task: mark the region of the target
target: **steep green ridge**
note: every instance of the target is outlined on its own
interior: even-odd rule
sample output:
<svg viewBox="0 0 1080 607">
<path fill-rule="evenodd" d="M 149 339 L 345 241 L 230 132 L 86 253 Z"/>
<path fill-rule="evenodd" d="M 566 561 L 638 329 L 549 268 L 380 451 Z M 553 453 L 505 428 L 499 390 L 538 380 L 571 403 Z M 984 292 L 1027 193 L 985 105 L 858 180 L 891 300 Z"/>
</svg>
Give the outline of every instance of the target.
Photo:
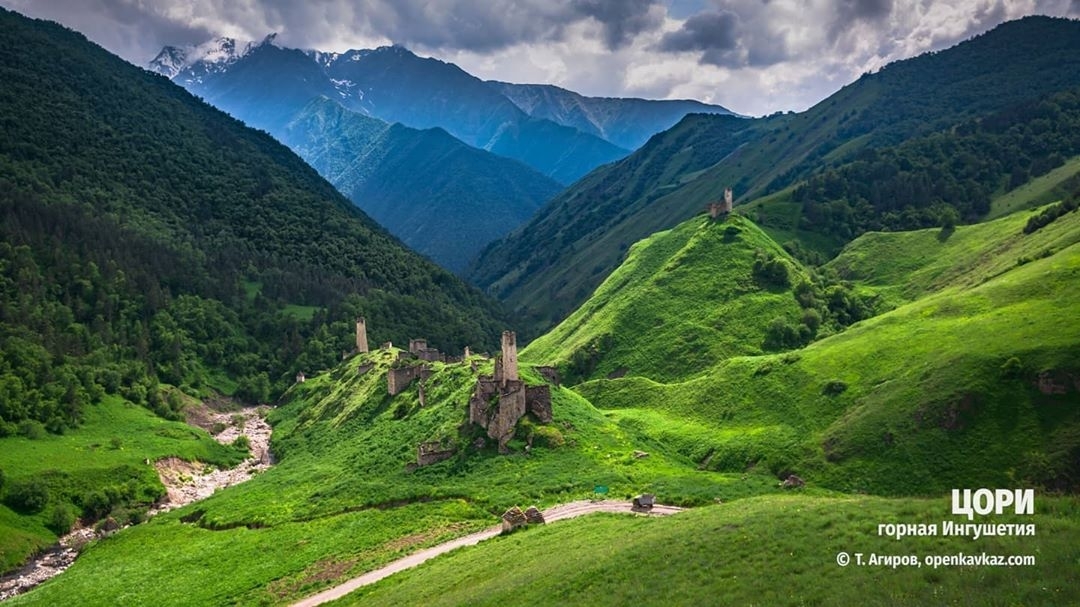
<svg viewBox="0 0 1080 607">
<path fill-rule="evenodd" d="M 67 572 L 27 594 L 12 600 L 12 605 L 80 603 L 88 605 L 153 602 L 157 604 L 283 604 L 373 568 L 403 554 L 497 522 L 497 515 L 512 505 L 548 505 L 591 495 L 595 485 L 606 485 L 619 500 L 641 491 L 655 491 L 668 503 L 699 504 L 779 491 L 772 477 L 700 471 L 684 457 L 669 455 L 645 435 L 617 426 L 572 391 L 552 386 L 554 422 L 544 426 L 531 419 L 520 424 L 509 455 L 498 455 L 492 445 L 476 450 L 474 430 L 458 430 L 467 417 L 467 402 L 477 373 L 491 372 L 491 362 L 479 357 L 457 364 L 433 363 L 432 375 L 425 380 L 425 406 L 420 406 L 418 384 L 393 397 L 388 396 L 385 373 L 398 357 L 397 349 L 353 357 L 332 370 L 293 387 L 270 418 L 274 426 L 273 448 L 281 462 L 252 480 L 219 492 L 204 501 L 163 515 L 90 546 Z M 412 470 L 419 442 L 439 440 L 460 450 L 452 459 Z M 207 562 L 230 572 L 207 580 Z M 527 366 L 522 373 L 530 385 L 543 381 Z M 169 546 L 169 558 L 147 547 Z M 635 458 L 635 449 L 648 450 L 648 457 Z M 524 449 L 532 434 L 532 449 Z"/>
<path fill-rule="evenodd" d="M 564 380 L 570 383 L 616 374 L 639 376 L 665 382 L 687 379 L 723 360 L 734 356 L 761 354 L 769 322 L 780 316 L 797 323 L 803 312 L 790 292 L 790 285 L 805 279 L 805 275 L 780 247 L 746 219 L 736 216 L 714 222 L 706 216 L 693 219 L 667 232 L 658 233 L 632 246 L 624 263 L 604 281 L 593 296 L 552 331 L 534 340 L 522 353 L 522 359 L 560 367 Z M 755 276 L 753 268 L 756 258 L 763 255 L 782 260 L 788 277 L 779 284 Z"/>
<path fill-rule="evenodd" d="M 2 12 L 0 121 L 0 320 L 1 434 L 11 434 L 14 422 L 35 418 L 56 432 L 77 424 L 85 406 L 109 392 L 149 406 L 166 415 L 176 415 L 177 404 L 164 399 L 159 380 L 198 394 L 212 386 L 260 401 L 289 383 L 298 366 L 309 370 L 331 366 L 349 344 L 347 328 L 356 314 L 366 315 L 373 326 L 372 340 L 404 340 L 422 331 L 435 345 L 447 348 L 494 343 L 498 306 L 445 271 L 409 251 L 357 209 L 285 147 L 204 104 L 176 86 L 106 53 L 69 30 Z"/>
<path fill-rule="evenodd" d="M 779 191 L 828 166 L 857 160 L 865 150 L 896 145 L 908 139 L 948 130 L 953 126 L 1080 85 L 1080 22 L 1046 17 L 1028 17 L 999 27 L 950 49 L 894 63 L 849 85 L 805 112 L 749 121 L 737 133 L 719 131 L 695 144 L 722 152 L 700 167 L 680 169 L 669 164 L 670 153 L 649 161 L 649 145 L 619 163 L 596 170 L 552 201 L 532 221 L 488 248 L 469 273 L 471 280 L 506 302 L 540 333 L 573 311 L 618 264 L 625 247 L 657 231 L 671 227 L 692 216 L 731 186 L 739 203 Z M 704 115 L 654 138 L 674 140 L 680 129 L 691 125 L 726 124 L 730 117 Z M 1013 169 L 1030 171 L 1029 165 L 1005 166 L 1005 180 Z"/>
<path fill-rule="evenodd" d="M 694 115 L 689 115 L 669 131 L 654 136 L 646 145 L 622 161 L 598 169 L 548 203 L 531 221 L 483 250 L 467 277 L 515 307 L 515 312 L 532 330 L 544 329 L 562 318 L 588 296 L 610 269 L 618 265 L 629 245 L 650 234 L 671 227 L 703 209 L 705 202 L 688 214 L 681 209 L 673 214 L 662 212 L 655 203 L 682 187 L 684 180 L 726 157 L 741 145 L 760 136 L 760 122 L 732 116 Z M 716 183 L 714 196 L 722 195 L 724 184 Z"/>
<path fill-rule="evenodd" d="M 740 470 L 762 466 L 780 475 L 792 470 L 832 489 L 890 494 L 938 493 L 960 485 L 1009 486 L 1018 482 L 1074 491 L 1080 478 L 1076 457 L 1080 450 L 1080 397 L 1075 384 L 1080 336 L 1073 303 L 1080 274 L 1080 213 L 1071 212 L 1032 234 L 1022 234 L 1027 216 L 1008 217 L 986 225 L 958 227 L 949 239 L 932 245 L 940 231 L 867 235 L 855 241 L 837 261 L 837 268 L 855 281 L 855 289 L 878 293 L 895 304 L 913 301 L 796 351 L 777 356 L 730 358 L 710 368 L 707 374 L 688 381 L 663 385 L 641 377 L 589 381 L 575 389 L 600 408 L 615 410 L 621 424 L 641 430 L 714 470 Z"/>
<path fill-rule="evenodd" d="M 551 605 L 719 604 L 752 605 L 1074 604 L 1080 600 L 1080 592 L 1072 581 L 1079 552 L 1073 540 L 1080 531 L 1080 505 L 1075 498 L 1037 498 L 1035 516 L 994 516 L 992 523 L 1035 524 L 1036 537 L 987 537 L 974 541 L 966 537 L 910 537 L 901 541 L 877 535 L 877 526 L 885 521 L 940 525 L 943 520 L 966 524 L 966 518 L 949 516 L 949 499 L 816 498 L 788 496 L 755 498 L 654 519 L 602 514 L 557 523 L 465 548 L 352 593 L 331 605 L 505 605 L 510 604 Z M 1035 566 L 897 567 L 869 563 L 871 555 L 957 555 L 1035 555 Z M 837 553 L 848 552 L 853 564 L 842 568 L 835 563 Z M 853 553 L 859 553 L 867 564 L 855 566 Z"/>
<path fill-rule="evenodd" d="M 309 103 L 284 126 L 270 131 L 300 155 L 341 192 L 410 247 L 456 273 L 462 271 L 483 246 L 526 221 L 543 204 L 562 189 L 561 185 L 521 163 L 468 146 L 439 128 L 420 131 L 397 124 L 392 125 L 345 109 L 338 103 L 323 97 Z"/>
</svg>

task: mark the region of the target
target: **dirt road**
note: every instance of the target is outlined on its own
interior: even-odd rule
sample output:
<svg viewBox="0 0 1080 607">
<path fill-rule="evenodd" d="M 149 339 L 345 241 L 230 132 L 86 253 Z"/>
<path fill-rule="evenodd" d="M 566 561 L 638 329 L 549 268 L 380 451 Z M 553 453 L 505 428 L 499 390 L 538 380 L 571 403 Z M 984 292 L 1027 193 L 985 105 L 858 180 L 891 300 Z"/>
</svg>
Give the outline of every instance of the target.
<svg viewBox="0 0 1080 607">
<path fill-rule="evenodd" d="M 392 562 L 379 569 L 374 570 L 339 585 L 295 603 L 292 607 L 313 607 L 342 597 L 359 588 L 376 582 L 395 573 L 417 566 L 435 557 L 460 547 L 473 545 L 499 535 L 501 528 L 497 526 L 456 539 L 415 553 Z M 584 500 L 558 505 L 543 511 L 544 518 L 547 523 L 599 512 L 651 515 L 668 515 L 680 512 L 681 508 L 672 506 L 656 505 L 649 512 L 634 511 L 630 502 L 601 501 L 597 502 Z"/>
</svg>

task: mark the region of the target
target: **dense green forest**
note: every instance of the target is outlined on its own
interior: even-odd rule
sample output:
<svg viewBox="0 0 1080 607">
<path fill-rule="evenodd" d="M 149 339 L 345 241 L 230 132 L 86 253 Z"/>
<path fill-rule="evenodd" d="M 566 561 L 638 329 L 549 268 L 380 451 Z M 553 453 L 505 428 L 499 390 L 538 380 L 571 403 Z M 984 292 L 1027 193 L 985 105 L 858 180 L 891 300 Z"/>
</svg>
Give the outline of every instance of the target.
<svg viewBox="0 0 1080 607">
<path fill-rule="evenodd" d="M 201 102 L 167 80 L 126 63 L 64 28 L 4 11 L 0 15 L 0 290 L 0 434 L 31 433 L 42 423 L 55 433 L 77 424 L 86 405 L 114 392 L 167 416 L 176 416 L 179 399 L 164 398 L 160 384 L 173 384 L 195 394 L 213 389 L 258 402 L 274 397 L 298 370 L 330 367 L 350 345 L 354 316 L 367 316 L 373 342 L 423 336 L 442 349 L 491 346 L 501 325 L 497 304 L 407 249 L 349 202 L 284 146 Z"/>
<path fill-rule="evenodd" d="M 1080 154 L 1080 89 L 1074 89 L 1039 100 L 1023 103 L 981 119 L 968 120 L 945 131 L 911 140 L 894 147 L 866 149 L 852 162 L 818 172 L 794 190 L 793 199 L 803 205 L 803 227 L 847 239 L 869 230 L 906 230 L 976 221 L 988 214 L 992 195 L 1021 185 L 1063 164 L 1066 158 Z"/>
</svg>

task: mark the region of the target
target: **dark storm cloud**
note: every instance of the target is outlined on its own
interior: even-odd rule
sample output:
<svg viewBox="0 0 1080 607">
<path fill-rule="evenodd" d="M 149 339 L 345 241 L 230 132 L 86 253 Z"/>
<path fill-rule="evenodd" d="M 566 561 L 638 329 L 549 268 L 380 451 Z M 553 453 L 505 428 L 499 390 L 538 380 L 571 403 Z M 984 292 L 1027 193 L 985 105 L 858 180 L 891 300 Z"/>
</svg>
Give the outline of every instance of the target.
<svg viewBox="0 0 1080 607">
<path fill-rule="evenodd" d="M 84 34 L 90 39 L 110 51 L 136 63 L 143 63 L 160 49 L 164 40 L 174 44 L 196 44 L 217 35 L 217 31 L 198 25 L 179 22 L 155 11 L 149 11 L 139 3 L 122 0 L 88 0 L 73 6 L 71 0 L 0 0 L 0 4 L 28 16 L 55 21 Z"/>
<path fill-rule="evenodd" d="M 737 32 L 739 20 L 735 14 L 725 11 L 699 13 L 688 18 L 679 30 L 665 34 L 660 43 L 660 49 L 666 51 L 722 51 L 734 49 L 738 42 Z"/>
<path fill-rule="evenodd" d="M 859 19 L 876 20 L 886 17 L 891 13 L 893 6 L 893 0 L 844 0 L 840 5 L 840 13 L 846 13 L 851 17 Z"/>
<path fill-rule="evenodd" d="M 893 9 L 893 0 L 840 0 L 835 7 L 835 16 L 828 30 L 829 34 L 828 39 L 834 43 L 841 37 L 848 33 L 855 22 L 862 22 L 873 25 L 887 18 Z"/>
<path fill-rule="evenodd" d="M 659 50 L 670 52 L 702 51 L 701 62 L 718 66 L 735 65 L 744 62 L 737 52 L 739 44 L 739 17 L 733 13 L 725 11 L 709 11 L 696 14 L 687 19 L 679 30 L 666 33 L 662 38 L 658 46 Z"/>
<path fill-rule="evenodd" d="M 660 5 L 657 0 L 572 0 L 571 5 L 578 14 L 595 19 L 603 28 L 605 44 L 610 50 L 623 46 L 636 35 L 658 27 L 662 20 L 662 12 L 652 10 Z"/>
<path fill-rule="evenodd" d="M 272 31 L 279 32 L 282 43 L 309 48 L 337 40 L 363 38 L 387 40 L 415 47 L 488 53 L 521 43 L 564 40 L 568 28 L 582 22 L 595 23 L 605 47 L 612 51 L 628 44 L 637 34 L 657 28 L 663 20 L 664 10 L 660 0 L 427 0 L 231 0 L 91 0 L 74 8 L 69 0 L 0 0 L 4 4 L 28 15 L 56 20 L 84 33 L 107 48 L 136 63 L 144 63 L 165 44 L 191 44 L 222 35 L 257 39 Z"/>
</svg>

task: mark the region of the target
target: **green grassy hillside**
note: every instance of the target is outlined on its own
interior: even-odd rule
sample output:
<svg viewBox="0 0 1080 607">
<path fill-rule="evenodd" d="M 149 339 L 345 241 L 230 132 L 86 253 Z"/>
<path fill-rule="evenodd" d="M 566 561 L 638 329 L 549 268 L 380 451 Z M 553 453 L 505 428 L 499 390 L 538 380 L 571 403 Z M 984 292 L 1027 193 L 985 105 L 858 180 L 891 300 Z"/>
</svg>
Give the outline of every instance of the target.
<svg viewBox="0 0 1080 607">
<path fill-rule="evenodd" d="M 780 491 L 770 476 L 704 472 L 682 455 L 667 452 L 644 435 L 614 423 L 565 387 L 553 389 L 554 424 L 543 426 L 532 420 L 521 424 L 510 455 L 498 455 L 493 445 L 474 450 L 472 429 L 458 430 L 467 417 L 467 400 L 476 376 L 469 364 L 437 365 L 426 383 L 426 406 L 419 405 L 417 384 L 395 397 L 387 396 L 385 372 L 397 354 L 393 351 L 352 358 L 333 370 L 294 387 L 270 418 L 275 428 L 273 447 L 281 462 L 249 482 L 219 492 L 207 500 L 163 515 L 91 546 L 67 573 L 12 601 L 12 605 L 63 604 L 75 599 L 85 605 L 138 604 L 284 604 L 425 546 L 496 523 L 498 515 L 511 505 L 547 505 L 591 496 L 595 484 L 609 487 L 611 497 L 625 498 L 642 491 L 653 491 L 669 502 L 692 505 Z M 459 454 L 447 461 L 413 470 L 417 443 L 433 440 L 459 447 Z M 207 564 L 231 574 L 206 577 Z M 170 546 L 168 559 L 147 546 Z M 542 381 L 528 368 L 524 375 L 531 384 Z M 474 356 L 481 373 L 492 365 Z M 635 449 L 649 452 L 648 457 L 634 458 Z M 531 434 L 532 449 L 524 450 Z"/>
<path fill-rule="evenodd" d="M 855 282 L 863 290 L 878 293 L 897 304 L 911 302 L 923 296 L 953 287 L 970 288 L 1013 270 L 1019 265 L 1054 254 L 1080 241 L 1080 213 L 1069 213 L 1032 234 L 1024 234 L 1024 227 L 1036 211 L 1017 213 L 994 221 L 962 227 L 953 232 L 934 230 L 866 234 L 851 243 L 834 259 L 823 267 L 828 271 L 834 271 L 841 278 Z"/>
<path fill-rule="evenodd" d="M 790 285 L 805 279 L 805 272 L 772 240 L 747 219 L 736 216 L 714 221 L 703 215 L 666 232 L 656 234 L 630 247 L 626 261 L 611 274 L 588 301 L 550 332 L 529 344 L 522 354 L 523 360 L 557 366 L 568 383 L 616 374 L 646 377 L 658 381 L 672 381 L 697 375 L 722 360 L 739 355 L 761 354 L 769 322 L 780 317 L 797 324 L 803 312 L 791 294 Z M 783 264 L 786 278 L 768 278 L 754 274 L 755 259 L 770 256 Z"/>
<path fill-rule="evenodd" d="M 1075 384 L 1080 338 L 1074 303 L 1080 270 L 1077 213 L 1070 213 L 1033 234 L 1021 235 L 1024 217 L 1010 217 L 982 226 L 960 227 L 946 242 L 932 246 L 940 231 L 866 235 L 837 259 L 856 281 L 856 290 L 885 290 L 896 305 L 928 292 L 934 292 L 799 350 L 776 356 L 733 358 L 719 363 L 698 379 L 664 385 L 641 377 L 589 381 L 576 389 L 599 408 L 617 410 L 614 416 L 625 427 L 635 427 L 713 469 L 734 471 L 764 467 L 778 474 L 794 471 L 833 489 L 890 494 L 937 493 L 965 483 L 1005 487 L 1018 482 L 1060 489 L 1076 488 L 1080 475 L 1076 459 L 1080 449 L 1080 393 Z"/>
<path fill-rule="evenodd" d="M 992 521 L 1035 524 L 1037 537 L 986 537 L 975 541 L 966 537 L 927 537 L 896 539 L 877 536 L 877 525 L 886 522 L 939 524 L 944 520 L 967 522 L 964 517 L 950 517 L 948 499 L 815 498 L 787 496 L 750 499 L 654 519 L 612 515 L 599 515 L 555 523 L 452 552 L 436 560 L 354 592 L 331 605 L 622 605 L 645 604 L 688 605 L 847 605 L 990 604 L 1059 605 L 1080 602 L 1080 591 L 1072 581 L 1080 551 L 1073 540 L 1080 531 L 1080 504 L 1076 499 L 1038 498 L 1034 517 L 999 516 Z M 1034 567 L 893 567 L 876 564 L 837 566 L 835 557 L 841 552 L 860 553 L 867 564 L 872 555 L 926 555 L 985 554 L 1009 556 L 1036 555 Z"/>
<path fill-rule="evenodd" d="M 238 464 L 245 455 L 241 450 L 221 445 L 204 431 L 179 422 L 165 420 L 142 408 L 114 397 L 106 397 L 102 403 L 87 409 L 85 423 L 77 429 L 61 436 L 47 434 L 42 430 L 31 438 L 20 436 L 0 438 L 0 469 L 8 505 L 0 505 L 0 573 L 23 563 L 29 555 L 55 543 L 64 521 L 69 527 L 76 517 L 85 517 L 89 521 L 112 511 L 118 519 L 128 514 L 138 516 L 165 492 L 155 470 L 144 462 L 170 456 L 225 466 Z M 30 486 L 45 490 L 40 507 L 28 508 L 12 499 L 13 495 Z"/>
</svg>

